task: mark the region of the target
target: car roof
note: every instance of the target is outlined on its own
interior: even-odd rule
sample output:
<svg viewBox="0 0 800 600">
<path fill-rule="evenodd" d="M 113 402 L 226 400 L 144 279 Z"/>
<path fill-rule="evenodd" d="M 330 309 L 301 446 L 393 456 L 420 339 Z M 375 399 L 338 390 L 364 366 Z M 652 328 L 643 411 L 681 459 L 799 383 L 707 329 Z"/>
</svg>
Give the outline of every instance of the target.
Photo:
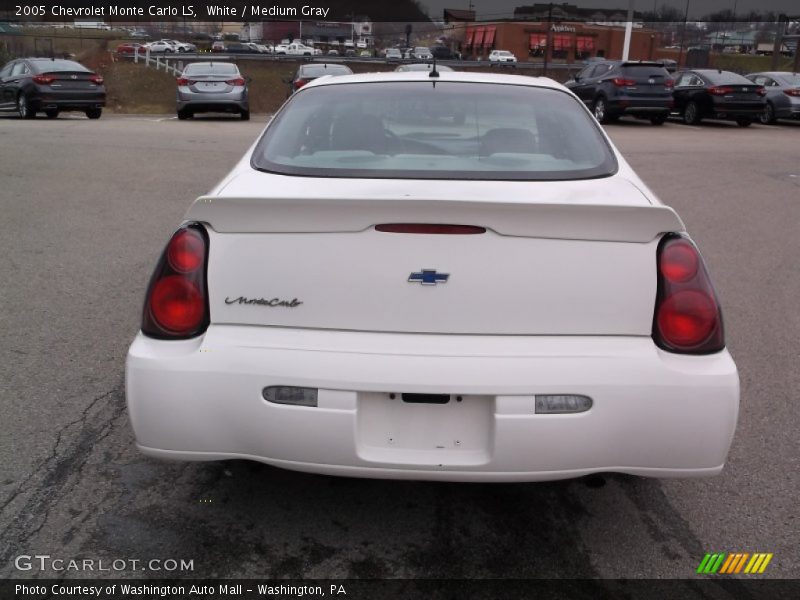
<svg viewBox="0 0 800 600">
<path fill-rule="evenodd" d="M 775 77 L 781 77 L 789 75 L 795 75 L 796 73 L 789 71 L 762 71 L 758 72 L 751 73 L 748 75 L 761 75 Z"/>
<path fill-rule="evenodd" d="M 441 81 L 515 85 L 562 90 L 567 90 L 564 86 L 550 78 L 514 75 L 457 71 L 441 71 L 439 78 L 430 78 L 430 71 L 408 71 L 402 72 L 391 71 L 387 72 L 355 74 L 315 80 L 306 85 L 303 89 L 326 85 L 337 85 L 357 83 L 374 83 L 398 81 Z"/>
</svg>

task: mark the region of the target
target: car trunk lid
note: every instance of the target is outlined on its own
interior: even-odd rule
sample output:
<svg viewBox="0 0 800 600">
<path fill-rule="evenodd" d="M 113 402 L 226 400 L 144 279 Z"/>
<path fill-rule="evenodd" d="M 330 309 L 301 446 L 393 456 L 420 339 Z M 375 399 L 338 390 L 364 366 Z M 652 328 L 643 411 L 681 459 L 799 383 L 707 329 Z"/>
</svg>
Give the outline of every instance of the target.
<svg viewBox="0 0 800 600">
<path fill-rule="evenodd" d="M 95 77 L 95 73 L 80 71 L 58 71 L 54 72 L 42 72 L 40 76 L 53 79 L 49 85 L 53 89 L 64 89 L 77 90 L 96 89 L 99 85 L 91 79 Z"/>
<path fill-rule="evenodd" d="M 227 82 L 238 77 L 236 74 L 220 75 L 191 75 L 186 77 L 189 81 L 189 89 L 194 92 L 201 93 L 221 93 L 230 92 L 234 87 Z"/>
<path fill-rule="evenodd" d="M 224 195 L 198 198 L 186 218 L 207 223 L 210 229 L 209 281 L 211 320 L 215 323 L 370 331 L 526 335 L 649 335 L 656 289 L 655 250 L 659 233 L 684 229 L 672 209 L 651 205 L 631 183 L 619 177 L 581 182 L 509 183 L 504 201 L 486 201 L 487 190 L 497 188 L 497 183 L 487 182 L 403 182 L 402 188 L 367 180 L 328 180 L 311 196 L 307 179 L 288 177 L 278 198 L 261 198 L 251 184 L 268 185 L 275 176 L 250 174 L 228 185 Z M 466 236 L 379 232 L 376 225 L 397 223 L 454 224 L 485 228 L 485 232 Z"/>
</svg>

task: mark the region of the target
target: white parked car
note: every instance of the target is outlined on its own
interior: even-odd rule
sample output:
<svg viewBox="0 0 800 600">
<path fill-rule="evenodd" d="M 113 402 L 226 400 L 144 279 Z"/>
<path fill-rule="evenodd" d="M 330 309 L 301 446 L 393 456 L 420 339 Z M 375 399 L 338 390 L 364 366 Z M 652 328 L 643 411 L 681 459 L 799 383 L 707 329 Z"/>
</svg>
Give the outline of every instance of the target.
<svg viewBox="0 0 800 600">
<path fill-rule="evenodd" d="M 509 51 L 503 50 L 494 50 L 490 53 L 488 58 L 490 62 L 497 63 L 516 63 L 517 59 L 515 55 Z"/>
<path fill-rule="evenodd" d="M 314 48 L 310 47 L 298 42 L 287 44 L 284 49 L 278 50 L 275 53 L 282 54 L 300 56 L 310 56 L 314 55 Z"/>
<path fill-rule="evenodd" d="M 145 45 L 145 48 L 149 48 L 151 53 L 171 53 L 178 52 L 174 45 L 170 42 L 165 40 L 158 40 Z"/>
<path fill-rule="evenodd" d="M 388 48 L 385 53 L 385 59 L 388 61 L 398 61 L 403 58 L 402 53 L 399 48 Z"/>
<path fill-rule="evenodd" d="M 347 476 L 487 482 L 552 480 L 608 471 L 655 477 L 715 475 L 722 470 L 736 426 L 739 397 L 738 371 L 725 345 L 720 308 L 702 257 L 677 214 L 658 200 L 631 168 L 581 101 L 563 86 L 545 78 L 442 71 L 434 79 L 427 71 L 318 78 L 302 88 L 272 119 L 259 140 L 216 187 L 192 205 L 159 260 L 147 290 L 141 329 L 129 350 L 126 368 L 127 403 L 138 447 L 149 456 L 182 460 L 250 459 L 294 470 Z"/>
<path fill-rule="evenodd" d="M 413 57 L 418 60 L 432 60 L 433 56 L 429 48 L 425 47 L 415 47 L 413 50 Z"/>
<path fill-rule="evenodd" d="M 191 43 L 178 41 L 179 40 L 161 40 L 167 43 L 172 45 L 174 51 L 181 52 L 196 52 L 197 49 L 195 45 Z"/>
</svg>

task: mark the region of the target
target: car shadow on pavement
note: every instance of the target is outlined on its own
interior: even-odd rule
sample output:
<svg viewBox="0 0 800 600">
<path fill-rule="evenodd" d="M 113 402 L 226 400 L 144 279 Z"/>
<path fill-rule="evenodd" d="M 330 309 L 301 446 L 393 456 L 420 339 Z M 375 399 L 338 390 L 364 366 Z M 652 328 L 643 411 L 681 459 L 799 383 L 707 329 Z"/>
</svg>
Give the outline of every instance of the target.
<svg viewBox="0 0 800 600">
<path fill-rule="evenodd" d="M 637 534 L 653 539 L 656 549 L 668 538 L 678 547 L 675 560 L 697 555 L 703 548 L 669 504 L 657 480 L 612 475 L 545 483 L 481 484 L 377 480 L 333 477 L 292 472 L 249 461 L 173 464 L 141 458 L 119 469 L 119 479 L 127 491 L 116 505 L 99 517 L 90 547 L 100 547 L 112 555 L 177 556 L 194 560 L 196 572 L 209 577 L 261 577 L 286 578 L 319 577 L 375 578 L 599 578 L 587 541 L 600 534 L 600 553 L 605 543 L 613 553 L 626 535 L 615 536 L 612 532 L 636 529 L 619 502 L 646 514 Z"/>
</svg>

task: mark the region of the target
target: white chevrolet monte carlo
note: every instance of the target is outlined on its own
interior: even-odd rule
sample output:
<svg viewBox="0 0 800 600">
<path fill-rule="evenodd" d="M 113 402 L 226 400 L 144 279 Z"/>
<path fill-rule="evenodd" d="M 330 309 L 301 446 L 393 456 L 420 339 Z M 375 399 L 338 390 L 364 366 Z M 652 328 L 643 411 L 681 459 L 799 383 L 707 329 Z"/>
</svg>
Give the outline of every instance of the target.
<svg viewBox="0 0 800 600">
<path fill-rule="evenodd" d="M 736 426 L 739 397 L 738 370 L 725 346 L 720 308 L 704 262 L 676 213 L 657 199 L 632 170 L 579 99 L 552 80 L 508 75 L 410 72 L 320 78 L 289 99 L 241 161 L 208 195 L 196 199 L 162 254 L 147 290 L 141 328 L 127 357 L 127 403 L 139 450 L 153 457 L 182 460 L 250 459 L 289 469 L 344 476 L 462 481 L 539 481 L 610 472 L 659 477 L 715 475 L 722 470 Z"/>
</svg>

